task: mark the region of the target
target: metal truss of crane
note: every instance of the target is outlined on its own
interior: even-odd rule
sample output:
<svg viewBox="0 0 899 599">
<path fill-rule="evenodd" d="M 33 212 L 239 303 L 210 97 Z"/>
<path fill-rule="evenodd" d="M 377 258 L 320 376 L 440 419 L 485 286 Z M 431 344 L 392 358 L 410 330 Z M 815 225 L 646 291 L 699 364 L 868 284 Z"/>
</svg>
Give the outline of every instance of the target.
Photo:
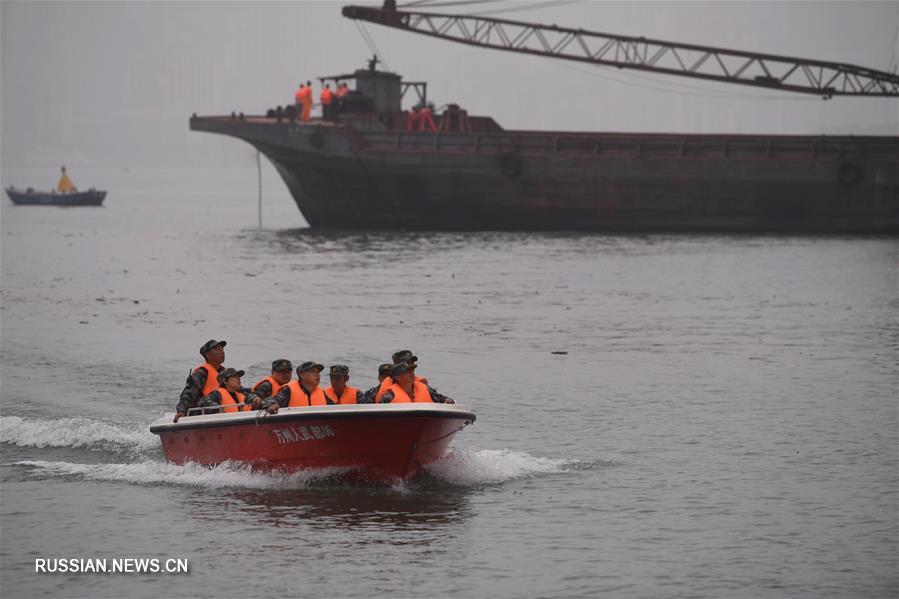
<svg viewBox="0 0 899 599">
<path fill-rule="evenodd" d="M 828 98 L 835 96 L 899 97 L 899 75 L 855 65 L 782 56 L 600 33 L 591 31 L 492 18 L 394 10 L 387 1 L 385 8 L 345 6 L 342 13 L 346 17 L 471 45 L 589 63 L 795 92 L 819 95 Z"/>
</svg>

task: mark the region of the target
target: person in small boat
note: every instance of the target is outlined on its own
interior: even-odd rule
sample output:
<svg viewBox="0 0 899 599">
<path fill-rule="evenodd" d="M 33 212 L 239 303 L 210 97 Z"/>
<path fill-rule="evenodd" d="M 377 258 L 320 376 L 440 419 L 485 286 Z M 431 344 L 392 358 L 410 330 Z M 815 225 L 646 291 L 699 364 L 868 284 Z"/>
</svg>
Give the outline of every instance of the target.
<svg viewBox="0 0 899 599">
<path fill-rule="evenodd" d="M 347 385 L 349 378 L 349 368 L 345 365 L 330 365 L 329 374 L 331 385 L 323 390 L 328 405 L 347 404 L 355 404 L 360 403 L 361 394 L 359 389 Z"/>
<path fill-rule="evenodd" d="M 414 371 L 416 367 L 406 362 L 402 362 L 394 365 L 392 372 L 392 378 L 394 382 L 383 394 L 378 403 L 410 403 L 414 402 L 429 403 L 440 403 L 455 404 L 454 400 L 438 393 L 427 385 L 416 380 Z"/>
<path fill-rule="evenodd" d="M 233 368 L 225 368 L 216 378 L 219 386 L 200 400 L 199 407 L 205 408 L 202 413 L 215 413 L 220 412 L 231 413 L 241 411 L 249 411 L 253 409 L 249 404 L 241 406 L 236 404 L 248 404 L 255 402 L 261 406 L 261 399 L 254 394 L 244 394 L 241 385 L 241 377 L 246 373 L 242 370 L 237 370 Z"/>
<path fill-rule="evenodd" d="M 328 404 L 322 389 L 318 386 L 320 381 L 320 374 L 324 366 L 313 361 L 305 361 L 296 368 L 298 379 L 291 381 L 285 385 L 273 396 L 265 400 L 262 405 L 263 409 L 269 409 L 273 406 L 277 406 L 282 408 L 304 406 L 324 406 Z M 274 411 L 278 412 L 276 407 Z"/>
<path fill-rule="evenodd" d="M 390 377 L 392 371 L 393 365 L 392 363 L 382 363 L 378 369 L 378 384 L 365 391 L 358 403 L 375 403 L 375 398 L 384 380 Z"/>
<path fill-rule="evenodd" d="M 206 396 L 218 387 L 217 375 L 223 370 L 225 355 L 224 348 L 227 342 L 210 339 L 200 349 L 200 353 L 204 358 L 205 362 L 193 370 L 189 375 L 176 407 L 176 414 L 173 421 L 177 423 L 180 418 L 188 414 L 189 409 L 197 407 L 200 399 Z"/>
<path fill-rule="evenodd" d="M 292 380 L 293 368 L 290 360 L 284 359 L 278 359 L 272 362 L 271 374 L 255 384 L 252 388 L 254 393 L 264 400 L 278 393 L 281 388 Z"/>
<path fill-rule="evenodd" d="M 402 350 L 395 352 L 392 356 L 393 366 L 402 363 L 407 363 L 414 369 L 417 365 L 418 358 L 409 350 Z M 394 382 L 390 376 L 386 376 L 381 382 L 379 388 L 374 397 L 374 403 L 379 403 L 381 398 L 384 393 Z M 427 385 L 428 383 L 426 378 L 416 376 L 416 380 Z"/>
<path fill-rule="evenodd" d="M 62 165 L 61 170 L 61 176 L 59 180 L 56 188 L 59 192 L 64 193 L 72 193 L 77 192 L 77 189 L 69 178 L 66 173 L 66 167 Z"/>
</svg>

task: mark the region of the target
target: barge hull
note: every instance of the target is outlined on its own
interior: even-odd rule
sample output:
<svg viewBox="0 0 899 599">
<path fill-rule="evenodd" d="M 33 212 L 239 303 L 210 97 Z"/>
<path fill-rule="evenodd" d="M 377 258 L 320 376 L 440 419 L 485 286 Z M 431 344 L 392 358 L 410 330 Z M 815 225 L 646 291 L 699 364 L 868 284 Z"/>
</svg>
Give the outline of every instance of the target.
<svg viewBox="0 0 899 599">
<path fill-rule="evenodd" d="M 193 129 L 235 136 L 252 144 L 270 159 L 284 180 L 307 222 L 317 228 L 444 230 L 574 230 L 618 232 L 713 232 L 880 234 L 899 234 L 899 137 L 725 136 L 646 134 L 595 134 L 514 131 L 442 134 L 393 131 L 359 131 L 349 123 L 293 123 L 261 118 L 196 117 L 190 121 Z"/>
</svg>

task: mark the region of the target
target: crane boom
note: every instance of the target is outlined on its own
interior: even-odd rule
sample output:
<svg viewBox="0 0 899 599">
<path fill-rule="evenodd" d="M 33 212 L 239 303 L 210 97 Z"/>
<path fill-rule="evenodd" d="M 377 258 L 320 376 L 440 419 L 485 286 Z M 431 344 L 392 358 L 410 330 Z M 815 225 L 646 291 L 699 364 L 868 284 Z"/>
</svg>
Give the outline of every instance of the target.
<svg viewBox="0 0 899 599">
<path fill-rule="evenodd" d="M 342 16 L 471 45 L 589 63 L 795 92 L 820 95 L 826 98 L 834 96 L 899 97 L 899 75 L 855 65 L 671 42 L 640 37 L 623 36 L 569 28 L 493 18 L 396 10 L 394 1 L 386 0 L 383 8 L 350 5 L 343 8 Z"/>
</svg>

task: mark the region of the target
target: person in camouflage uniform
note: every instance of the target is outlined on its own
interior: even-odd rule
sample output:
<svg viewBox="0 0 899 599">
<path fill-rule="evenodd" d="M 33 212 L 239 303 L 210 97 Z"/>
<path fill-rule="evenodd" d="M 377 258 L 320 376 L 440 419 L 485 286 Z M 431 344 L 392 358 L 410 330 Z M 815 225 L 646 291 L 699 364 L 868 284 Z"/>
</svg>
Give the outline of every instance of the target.
<svg viewBox="0 0 899 599">
<path fill-rule="evenodd" d="M 285 385 L 291 381 L 293 372 L 293 368 L 290 360 L 284 359 L 276 359 L 272 364 L 271 375 L 256 383 L 253 387 L 253 392 L 264 400 L 274 395 Z"/>
<path fill-rule="evenodd" d="M 198 406 L 199 400 L 213 389 L 217 387 L 217 383 L 214 379 L 210 379 L 211 372 L 220 373 L 223 369 L 223 364 L 225 357 L 224 347 L 228 342 L 211 339 L 200 348 L 200 354 L 204 357 L 205 363 L 191 371 L 187 378 L 185 386 L 180 395 L 173 421 L 177 423 L 180 418 L 188 414 L 189 410 Z"/>
<path fill-rule="evenodd" d="M 276 395 L 268 398 L 262 403 L 262 408 L 270 411 L 274 407 L 273 413 L 277 413 L 278 408 L 285 408 L 290 407 L 291 401 L 294 400 L 301 405 L 316 406 L 324 406 L 328 404 L 322 389 L 318 386 L 320 381 L 320 374 L 324 366 L 314 361 L 307 361 L 300 364 L 296 370 L 298 378 L 283 386 Z"/>
<path fill-rule="evenodd" d="M 378 384 L 377 384 L 366 391 L 360 396 L 358 403 L 366 403 L 370 404 L 375 403 L 375 398 L 384 380 L 391 376 L 393 365 L 392 363 L 382 363 L 378 369 Z"/>
<path fill-rule="evenodd" d="M 205 363 L 197 367 L 188 375 L 185 386 L 181 393 L 175 410 L 176 412 L 173 422 L 177 423 L 180 418 L 186 416 L 191 408 L 196 408 L 202 398 L 218 387 L 217 375 L 224 369 L 225 352 L 224 348 L 227 342 L 210 339 L 200 349 L 200 354 L 205 358 Z M 245 395 L 252 392 L 247 389 L 241 389 Z M 261 405 L 261 398 L 258 403 Z"/>
<path fill-rule="evenodd" d="M 402 389 L 396 392 L 402 395 L 406 395 L 406 401 L 410 400 L 415 401 L 413 397 L 415 388 L 420 389 L 423 393 L 426 391 L 432 402 L 437 403 L 455 404 L 454 400 L 438 392 L 433 388 L 415 378 L 415 365 L 411 362 L 401 362 L 393 365 L 391 377 L 394 382 L 382 395 L 377 403 L 392 403 L 395 398 L 394 389 Z"/>
<path fill-rule="evenodd" d="M 212 408 L 208 410 L 203 410 L 203 413 L 234 412 L 239 411 L 248 411 L 259 409 L 262 404 L 262 399 L 253 392 L 249 392 L 241 386 L 241 377 L 246 373 L 242 370 L 236 370 L 232 368 L 225 368 L 217 377 L 219 387 L 200 400 L 199 407 Z M 222 393 L 228 393 L 230 401 L 224 401 Z M 234 404 L 246 404 L 239 407 L 227 407 Z M 224 404 L 224 408 L 220 407 Z"/>
<path fill-rule="evenodd" d="M 357 388 L 347 385 L 350 375 L 348 366 L 340 364 L 330 366 L 329 375 L 331 385 L 323 390 L 328 405 L 349 404 L 357 404 L 362 397 L 362 392 Z"/>
<path fill-rule="evenodd" d="M 401 350 L 392 354 L 392 363 L 391 368 L 399 364 L 408 364 L 414 370 L 417 366 L 417 362 L 418 358 L 409 350 Z M 372 397 L 372 403 L 380 403 L 381 397 L 388 387 L 392 386 L 394 383 L 392 376 L 388 371 L 388 376 L 381 378 L 379 374 L 380 385 Z M 427 379 L 416 375 L 415 380 L 425 385 L 429 384 Z"/>
</svg>

